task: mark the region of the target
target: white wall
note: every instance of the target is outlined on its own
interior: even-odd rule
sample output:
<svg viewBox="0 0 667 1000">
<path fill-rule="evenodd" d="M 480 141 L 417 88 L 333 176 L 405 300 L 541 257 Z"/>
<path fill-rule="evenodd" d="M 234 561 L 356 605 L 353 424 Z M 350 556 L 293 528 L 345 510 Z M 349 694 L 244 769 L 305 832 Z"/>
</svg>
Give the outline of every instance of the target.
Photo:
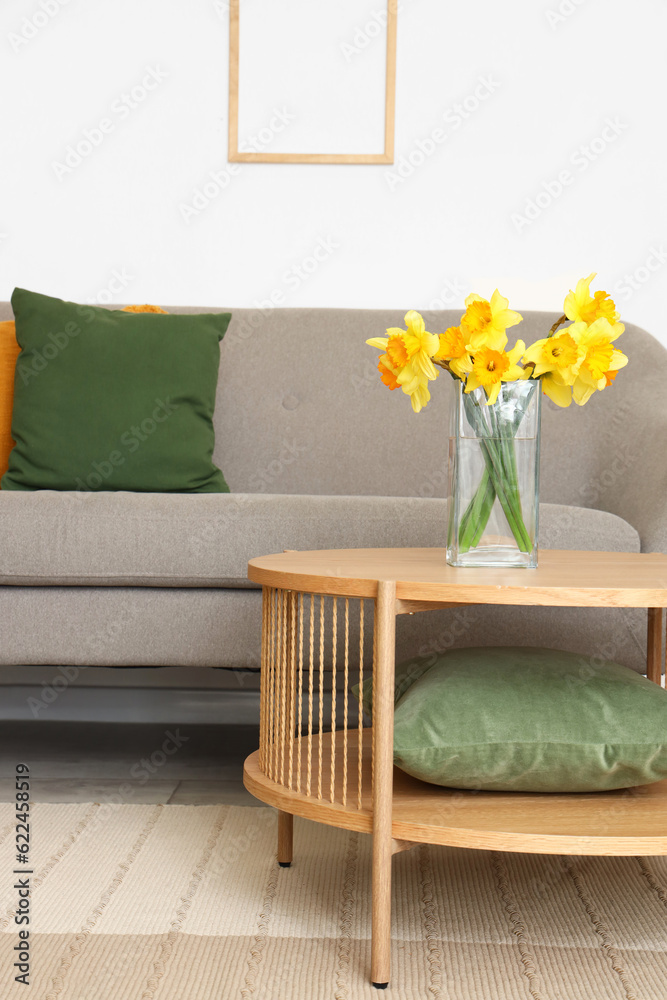
<svg viewBox="0 0 667 1000">
<path fill-rule="evenodd" d="M 615 291 L 624 317 L 651 330 L 667 344 L 663 304 L 667 266 L 667 238 L 664 43 L 667 32 L 665 0 L 477 0 L 402 0 L 399 16 L 396 158 L 395 166 L 240 165 L 226 188 L 187 223 L 181 209 L 214 171 L 226 171 L 228 17 L 223 0 L 3 0 L 0 13 L 1 93 L 0 299 L 18 285 L 68 298 L 248 306 L 281 290 L 286 305 L 389 306 L 401 311 L 443 304 L 459 306 L 470 289 L 489 295 L 497 283 L 515 308 L 557 308 L 576 278 L 597 269 L 601 287 Z M 364 60 L 383 40 L 364 38 L 364 24 L 384 3 L 363 0 L 358 21 L 336 40 L 341 59 Z M 80 165 L 58 178 L 53 165 L 105 117 L 112 125 L 101 144 Z M 165 77 L 139 106 L 123 113 L 117 101 L 156 66 Z M 323 239 L 336 245 L 312 274 L 301 280 L 295 270 Z M 544 208 L 523 225 L 517 218 L 540 192 Z M 291 0 L 240 0 L 248 5 L 287 3 Z M 558 194 L 556 179 L 565 170 L 570 181 Z M 444 141 L 430 142 L 434 128 Z M 634 291 L 624 275 L 636 275 Z"/>
</svg>

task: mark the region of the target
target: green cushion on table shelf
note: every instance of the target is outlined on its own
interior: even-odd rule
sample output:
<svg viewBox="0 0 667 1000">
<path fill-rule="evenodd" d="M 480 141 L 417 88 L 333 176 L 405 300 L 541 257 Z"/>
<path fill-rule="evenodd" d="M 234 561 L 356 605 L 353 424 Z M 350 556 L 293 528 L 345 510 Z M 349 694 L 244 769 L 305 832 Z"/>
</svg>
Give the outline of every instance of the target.
<svg viewBox="0 0 667 1000">
<path fill-rule="evenodd" d="M 229 492 L 223 476 L 212 460 L 214 441 L 213 417 L 220 358 L 220 342 L 232 317 L 227 313 L 187 315 L 137 314 L 68 302 L 16 288 L 12 297 L 20 353 L 16 367 L 12 433 L 15 442 L 2 483 L 2 490 L 42 490 L 172 492 Z"/>
<path fill-rule="evenodd" d="M 633 671 L 614 662 L 599 664 L 584 656 L 556 650 L 527 647 L 483 647 L 452 650 L 436 658 L 409 661 L 397 667 L 394 725 L 394 761 L 398 767 L 419 779 L 444 786 L 466 789 L 539 792 L 593 792 L 636 786 L 667 778 L 667 692 Z M 364 708 L 372 712 L 370 683 L 364 684 Z"/>
</svg>

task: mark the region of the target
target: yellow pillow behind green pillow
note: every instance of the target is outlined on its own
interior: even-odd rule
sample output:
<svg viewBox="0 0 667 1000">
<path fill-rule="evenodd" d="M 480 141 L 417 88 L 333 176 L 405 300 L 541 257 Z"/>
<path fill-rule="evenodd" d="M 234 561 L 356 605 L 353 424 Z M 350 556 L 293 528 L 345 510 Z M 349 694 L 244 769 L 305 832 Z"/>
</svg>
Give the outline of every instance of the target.
<svg viewBox="0 0 667 1000">
<path fill-rule="evenodd" d="M 0 325 L 0 479 L 8 469 L 9 454 L 14 445 L 11 435 L 11 426 L 14 390 L 14 377 L 16 361 L 20 352 L 15 333 L 15 325 L 13 321 L 2 321 Z"/>
</svg>

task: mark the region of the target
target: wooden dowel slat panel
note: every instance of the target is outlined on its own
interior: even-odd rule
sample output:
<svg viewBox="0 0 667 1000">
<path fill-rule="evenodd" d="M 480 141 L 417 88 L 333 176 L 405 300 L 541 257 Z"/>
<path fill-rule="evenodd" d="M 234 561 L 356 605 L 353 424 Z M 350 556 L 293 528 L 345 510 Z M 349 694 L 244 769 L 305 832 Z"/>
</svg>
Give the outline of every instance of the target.
<svg viewBox="0 0 667 1000">
<path fill-rule="evenodd" d="M 315 799 L 346 806 L 354 785 L 354 762 L 356 758 L 356 808 L 360 811 L 366 792 L 365 786 L 363 689 L 368 667 L 363 658 L 370 652 L 366 643 L 367 615 L 364 599 L 335 598 L 267 587 L 263 591 L 260 693 L 260 767 L 269 779 L 291 790 Z M 359 698 L 350 696 L 356 678 L 358 672 Z M 358 653 L 350 652 L 358 640 Z"/>
<path fill-rule="evenodd" d="M 364 665 L 364 600 L 361 598 L 359 613 L 359 694 L 357 710 L 358 712 L 358 764 L 357 768 L 358 774 L 358 784 L 357 807 L 360 810 L 362 806 L 362 793 L 363 773 L 362 769 L 363 759 L 363 707 L 362 709 L 363 695 Z"/>
<path fill-rule="evenodd" d="M 313 719 L 314 677 L 314 625 L 315 595 L 310 594 L 310 603 L 309 640 L 309 667 L 308 690 L 308 764 L 307 773 L 306 794 L 310 797 L 312 784 Z"/>
</svg>

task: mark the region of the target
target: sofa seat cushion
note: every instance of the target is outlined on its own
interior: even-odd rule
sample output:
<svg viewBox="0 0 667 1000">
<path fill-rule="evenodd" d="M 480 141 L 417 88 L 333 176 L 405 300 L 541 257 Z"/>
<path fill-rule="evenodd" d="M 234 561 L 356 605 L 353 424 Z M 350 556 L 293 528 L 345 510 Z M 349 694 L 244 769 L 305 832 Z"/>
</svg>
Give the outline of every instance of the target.
<svg viewBox="0 0 667 1000">
<path fill-rule="evenodd" d="M 248 559 L 290 548 L 299 550 L 362 547 L 445 546 L 446 502 L 438 499 L 246 494 L 146 494 L 122 492 L 87 494 L 53 491 L 24 492 L 0 491 L 0 585 L 47 586 L 250 587 L 246 574 Z M 542 548 L 639 551 L 639 536 L 627 522 L 607 512 L 542 504 L 540 542 Z"/>
</svg>

